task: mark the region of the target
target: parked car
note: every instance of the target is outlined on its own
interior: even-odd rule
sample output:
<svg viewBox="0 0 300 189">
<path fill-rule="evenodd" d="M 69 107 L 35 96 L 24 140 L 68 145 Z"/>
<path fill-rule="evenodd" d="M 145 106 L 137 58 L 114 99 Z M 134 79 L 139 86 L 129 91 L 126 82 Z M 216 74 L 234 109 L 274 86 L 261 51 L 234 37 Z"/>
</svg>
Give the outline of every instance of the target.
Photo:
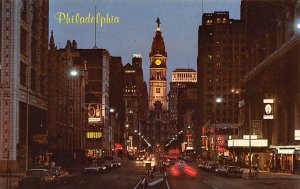
<svg viewBox="0 0 300 189">
<path fill-rule="evenodd" d="M 217 174 L 218 174 L 226 176 L 233 176 L 242 177 L 243 173 L 243 170 L 239 169 L 241 168 L 237 166 L 223 166 L 223 167 L 216 169 Z"/>
<path fill-rule="evenodd" d="M 184 161 L 189 162 L 193 162 L 193 159 L 189 156 L 184 156 L 183 159 Z"/>
<path fill-rule="evenodd" d="M 113 167 L 113 163 L 112 160 L 105 160 L 103 164 L 106 168 L 107 169 L 109 169 Z"/>
<path fill-rule="evenodd" d="M 54 176 L 54 182 L 57 184 L 63 183 L 67 183 L 69 175 L 69 173 L 68 172 L 63 170 L 60 166 L 52 166 L 48 168 L 49 173 Z"/>
<path fill-rule="evenodd" d="M 106 166 L 102 164 L 92 163 L 94 164 L 92 164 L 89 166 L 84 168 L 84 172 L 87 173 L 100 173 L 105 171 L 106 170 Z"/>
<path fill-rule="evenodd" d="M 112 167 L 117 167 L 121 166 L 121 161 L 117 160 L 113 160 L 112 163 Z"/>
<path fill-rule="evenodd" d="M 30 170 L 26 172 L 25 176 L 21 178 L 18 182 L 18 188 L 21 189 L 38 189 L 45 188 L 55 183 L 55 176 L 51 175 L 50 172 L 46 169 L 30 169 Z"/>
<path fill-rule="evenodd" d="M 216 171 L 216 170 L 219 166 L 220 165 L 216 162 L 212 162 L 214 163 L 209 163 L 207 166 L 207 170 L 214 172 Z"/>
</svg>

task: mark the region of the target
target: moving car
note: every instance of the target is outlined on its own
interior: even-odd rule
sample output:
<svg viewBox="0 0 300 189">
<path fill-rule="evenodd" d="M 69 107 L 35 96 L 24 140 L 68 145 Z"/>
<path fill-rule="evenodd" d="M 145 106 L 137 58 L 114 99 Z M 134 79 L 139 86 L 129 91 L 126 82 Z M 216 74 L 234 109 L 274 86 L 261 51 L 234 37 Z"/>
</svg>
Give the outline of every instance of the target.
<svg viewBox="0 0 300 189">
<path fill-rule="evenodd" d="M 174 165 L 170 167 L 169 171 L 170 171 L 171 176 L 175 177 L 179 178 L 177 177 L 182 177 L 186 176 L 191 177 L 195 177 L 197 173 L 197 171 L 193 168 L 189 166 L 184 162 L 183 161 L 179 161 L 174 164 Z"/>
<path fill-rule="evenodd" d="M 25 176 L 21 178 L 18 182 L 18 188 L 21 189 L 37 189 L 46 188 L 46 187 L 55 183 L 55 176 L 51 175 L 49 171 L 46 169 L 30 169 L 30 170 L 26 172 Z"/>
</svg>

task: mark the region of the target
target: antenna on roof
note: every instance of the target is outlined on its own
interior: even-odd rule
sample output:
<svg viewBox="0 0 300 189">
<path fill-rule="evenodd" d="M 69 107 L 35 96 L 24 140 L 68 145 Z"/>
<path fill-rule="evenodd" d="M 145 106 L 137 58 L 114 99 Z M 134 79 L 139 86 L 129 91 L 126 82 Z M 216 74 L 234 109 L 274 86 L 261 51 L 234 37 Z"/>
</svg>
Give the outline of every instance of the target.
<svg viewBox="0 0 300 189">
<path fill-rule="evenodd" d="M 203 0 L 202 1 L 202 16 L 203 14 Z"/>
<path fill-rule="evenodd" d="M 96 7 L 95 5 L 95 10 L 94 15 L 95 19 L 94 26 L 94 45 L 93 49 L 98 49 L 97 44 L 96 46 L 97 38 L 96 32 L 97 34 L 96 25 Z"/>
</svg>

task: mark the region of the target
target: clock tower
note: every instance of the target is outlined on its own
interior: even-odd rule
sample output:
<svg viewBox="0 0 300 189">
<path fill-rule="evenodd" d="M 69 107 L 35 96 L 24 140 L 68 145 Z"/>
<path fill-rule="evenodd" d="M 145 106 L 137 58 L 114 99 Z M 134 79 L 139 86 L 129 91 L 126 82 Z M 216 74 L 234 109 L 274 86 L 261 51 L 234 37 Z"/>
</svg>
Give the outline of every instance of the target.
<svg viewBox="0 0 300 189">
<path fill-rule="evenodd" d="M 160 21 L 158 17 L 156 21 L 157 22 L 157 26 L 154 38 L 153 39 L 151 50 L 149 54 L 150 62 L 150 66 L 149 71 L 150 69 L 149 98 L 149 109 L 152 110 L 154 109 L 154 104 L 159 101 L 162 105 L 162 109 L 165 110 L 167 109 L 167 87 L 166 70 L 166 66 L 167 54 L 165 50 L 165 46 L 160 27 Z"/>
</svg>

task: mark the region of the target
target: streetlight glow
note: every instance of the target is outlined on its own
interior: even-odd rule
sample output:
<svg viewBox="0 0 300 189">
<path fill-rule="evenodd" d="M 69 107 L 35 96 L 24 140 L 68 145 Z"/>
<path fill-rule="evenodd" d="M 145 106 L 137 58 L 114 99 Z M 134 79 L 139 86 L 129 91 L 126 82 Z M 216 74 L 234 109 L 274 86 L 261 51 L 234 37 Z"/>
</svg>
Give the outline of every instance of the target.
<svg viewBox="0 0 300 189">
<path fill-rule="evenodd" d="M 300 29 L 300 23 L 297 24 L 297 29 Z"/>
<path fill-rule="evenodd" d="M 77 76 L 78 75 L 78 71 L 75 69 L 74 69 L 70 71 L 70 75 L 73 76 Z"/>
<path fill-rule="evenodd" d="M 218 97 L 217 99 L 216 97 L 216 102 L 219 103 L 223 102 L 222 101 L 222 98 Z"/>
<path fill-rule="evenodd" d="M 113 113 L 115 112 L 115 109 L 114 108 L 110 108 L 110 112 Z"/>
</svg>

